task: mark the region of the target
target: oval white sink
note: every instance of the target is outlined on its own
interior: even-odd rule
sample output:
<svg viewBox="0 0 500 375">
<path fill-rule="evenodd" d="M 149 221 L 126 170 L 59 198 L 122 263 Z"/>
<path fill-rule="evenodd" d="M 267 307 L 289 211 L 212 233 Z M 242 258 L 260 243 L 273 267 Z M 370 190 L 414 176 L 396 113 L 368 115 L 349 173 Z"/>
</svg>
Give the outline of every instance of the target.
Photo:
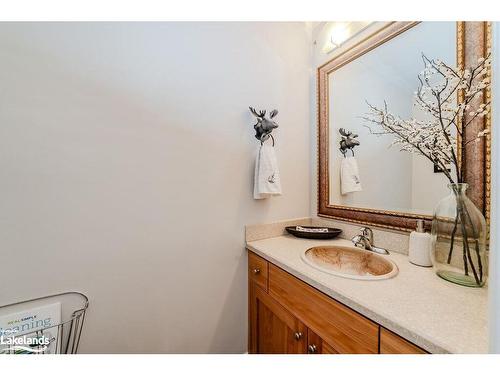
<svg viewBox="0 0 500 375">
<path fill-rule="evenodd" d="M 387 279 L 393 277 L 398 274 L 398 269 L 395 263 L 383 256 L 369 251 L 353 247 L 335 246 L 318 246 L 306 250 L 302 255 L 303 261 L 315 268 L 327 273 L 347 278 L 363 280 L 376 280 Z"/>
</svg>

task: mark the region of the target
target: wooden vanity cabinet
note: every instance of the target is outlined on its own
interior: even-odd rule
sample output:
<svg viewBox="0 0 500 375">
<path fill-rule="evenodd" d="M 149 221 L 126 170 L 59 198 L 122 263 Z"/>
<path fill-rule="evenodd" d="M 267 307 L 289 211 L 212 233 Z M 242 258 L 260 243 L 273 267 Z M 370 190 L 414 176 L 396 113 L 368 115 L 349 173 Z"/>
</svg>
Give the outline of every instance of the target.
<svg viewBox="0 0 500 375">
<path fill-rule="evenodd" d="M 367 354 L 388 353 L 425 353 L 423 350 L 375 323 L 351 309 L 307 284 L 278 267 L 249 251 L 249 352 L 267 354 L 348 354 L 363 353 Z M 258 268 L 260 272 L 254 272 Z"/>
</svg>

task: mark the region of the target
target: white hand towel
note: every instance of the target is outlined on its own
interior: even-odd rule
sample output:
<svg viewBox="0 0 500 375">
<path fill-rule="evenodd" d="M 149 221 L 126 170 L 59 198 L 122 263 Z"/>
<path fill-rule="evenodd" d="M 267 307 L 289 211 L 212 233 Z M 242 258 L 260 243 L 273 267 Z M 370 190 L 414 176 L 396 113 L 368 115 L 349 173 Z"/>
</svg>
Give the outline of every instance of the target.
<svg viewBox="0 0 500 375">
<path fill-rule="evenodd" d="M 340 170 L 341 174 L 341 194 L 344 195 L 351 192 L 361 191 L 362 189 L 360 180 L 359 175 L 358 165 L 356 159 L 352 157 L 346 157 L 342 159 Z"/>
<path fill-rule="evenodd" d="M 282 195 L 281 188 L 280 178 L 275 150 L 273 146 L 265 144 L 260 147 L 256 160 L 254 180 L 254 199 L 264 199 L 274 195 Z"/>
</svg>

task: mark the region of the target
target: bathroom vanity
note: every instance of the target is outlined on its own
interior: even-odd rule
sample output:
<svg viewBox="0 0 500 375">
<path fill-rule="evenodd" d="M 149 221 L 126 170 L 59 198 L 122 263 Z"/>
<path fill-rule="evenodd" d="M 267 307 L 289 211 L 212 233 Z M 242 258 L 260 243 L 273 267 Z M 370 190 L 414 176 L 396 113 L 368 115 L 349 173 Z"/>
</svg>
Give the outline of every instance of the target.
<svg viewBox="0 0 500 375">
<path fill-rule="evenodd" d="M 249 251 L 248 260 L 249 269 L 250 353 L 331 354 L 352 354 L 356 353 L 375 354 L 423 354 L 425 351 L 335 300 L 327 296 L 278 267 Z"/>
<path fill-rule="evenodd" d="M 387 256 L 400 270 L 395 277 L 377 280 L 358 280 L 331 275 L 315 268 L 303 260 L 302 254 L 313 246 L 353 246 L 351 242 L 344 239 L 337 239 L 328 241 L 296 239 L 288 234 L 260 240 L 247 242 L 248 261 L 249 315 L 249 353 L 256 353 L 364 354 L 477 353 L 487 352 L 487 326 L 486 322 L 487 296 L 486 290 L 466 288 L 452 285 L 436 277 L 432 269 L 411 265 L 404 254 L 392 253 Z M 451 320 L 446 317 L 457 309 L 461 309 L 463 320 Z"/>
</svg>

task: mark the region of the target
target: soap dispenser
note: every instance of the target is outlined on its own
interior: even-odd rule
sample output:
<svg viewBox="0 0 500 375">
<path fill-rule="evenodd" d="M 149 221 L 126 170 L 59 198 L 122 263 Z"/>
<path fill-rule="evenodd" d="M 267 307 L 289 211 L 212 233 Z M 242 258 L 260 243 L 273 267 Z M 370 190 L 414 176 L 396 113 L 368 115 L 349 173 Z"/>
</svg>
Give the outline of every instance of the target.
<svg viewBox="0 0 500 375">
<path fill-rule="evenodd" d="M 428 267 L 432 266 L 431 255 L 431 235 L 425 232 L 424 227 L 424 220 L 417 220 L 417 224 L 416 231 L 410 232 L 409 249 L 409 261 L 414 264 L 420 266 Z"/>
</svg>

